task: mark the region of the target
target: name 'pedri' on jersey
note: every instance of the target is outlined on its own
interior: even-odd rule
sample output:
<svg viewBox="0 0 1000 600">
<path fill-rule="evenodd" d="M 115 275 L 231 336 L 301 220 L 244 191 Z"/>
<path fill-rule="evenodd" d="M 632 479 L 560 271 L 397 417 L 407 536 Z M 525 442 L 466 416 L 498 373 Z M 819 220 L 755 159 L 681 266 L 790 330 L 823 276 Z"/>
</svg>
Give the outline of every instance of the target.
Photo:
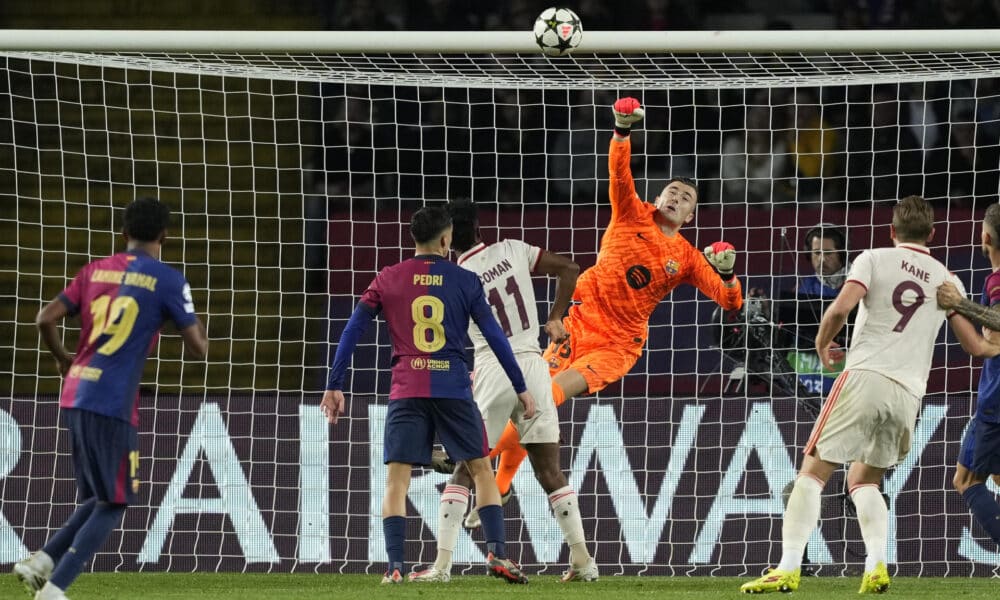
<svg viewBox="0 0 1000 600">
<path fill-rule="evenodd" d="M 79 314 L 81 322 L 80 338 L 73 362 L 65 380 L 60 401 L 60 407 L 82 409 L 138 425 L 138 388 L 146 358 L 158 339 L 160 329 L 165 321 L 172 320 L 178 329 L 184 329 L 197 321 L 189 285 L 180 272 L 140 250 L 133 250 L 94 261 L 82 268 L 67 288 L 58 297 L 67 307 L 69 316 Z"/>
<path fill-rule="evenodd" d="M 392 346 L 390 400 L 406 398 L 431 398 L 472 399 L 471 385 L 465 351 L 470 317 L 480 326 L 494 350 L 502 353 L 500 360 L 518 392 L 525 390 L 523 378 L 508 344 L 485 299 L 483 288 L 474 274 L 437 255 L 419 255 L 381 270 L 363 294 L 356 309 L 342 335 L 331 367 L 327 385 L 328 390 L 342 390 L 350 356 L 368 323 L 381 312 L 388 325 Z"/>
<path fill-rule="evenodd" d="M 1000 423 L 1000 357 L 985 358 L 980 376 L 977 399 L 976 417 L 984 422 Z M 985 282 L 980 302 L 986 306 L 993 307 L 1000 303 L 1000 271 L 995 271 L 988 276 Z"/>
<path fill-rule="evenodd" d="M 518 240 L 505 240 L 489 245 L 479 243 L 458 257 L 458 264 L 476 274 L 483 286 L 487 299 L 504 333 L 508 338 L 514 353 L 532 352 L 540 354 L 539 335 L 539 319 L 531 276 L 541 256 L 541 249 Z M 478 327 L 471 326 L 468 334 L 474 346 L 477 362 L 482 357 L 492 359 L 487 342 Z"/>
</svg>

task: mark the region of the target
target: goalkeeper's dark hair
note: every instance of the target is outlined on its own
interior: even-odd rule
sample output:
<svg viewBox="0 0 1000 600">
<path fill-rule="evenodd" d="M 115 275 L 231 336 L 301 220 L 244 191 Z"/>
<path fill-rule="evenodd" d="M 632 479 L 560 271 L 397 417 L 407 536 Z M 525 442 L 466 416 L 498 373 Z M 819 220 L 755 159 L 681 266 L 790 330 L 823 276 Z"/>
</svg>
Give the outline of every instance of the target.
<svg viewBox="0 0 1000 600">
<path fill-rule="evenodd" d="M 1000 203 L 993 203 L 986 210 L 984 218 L 984 224 L 990 228 L 992 246 L 995 248 L 1000 248 Z"/>
<path fill-rule="evenodd" d="M 459 198 L 448 203 L 447 209 L 452 221 L 453 229 L 452 245 L 459 253 L 467 251 L 476 244 L 478 236 L 478 213 L 476 205 L 468 198 Z"/>
<path fill-rule="evenodd" d="M 901 242 L 925 243 L 933 230 L 934 222 L 933 208 L 922 196 L 912 195 L 902 199 L 894 206 L 892 222 L 896 235 L 896 239 Z"/>
<path fill-rule="evenodd" d="M 128 235 L 129 239 L 141 242 L 149 242 L 158 241 L 162 239 L 169 224 L 171 211 L 168 206 L 156 198 L 152 197 L 142 197 L 135 200 L 124 209 L 124 232 Z"/>
<path fill-rule="evenodd" d="M 700 191 L 697 182 L 693 178 L 682 176 L 675 176 L 670 178 L 667 182 L 664 187 L 665 187 L 674 182 L 677 182 L 689 186 L 694 189 L 695 193 L 695 200 L 697 201 L 700 197 Z"/>
<path fill-rule="evenodd" d="M 416 244 L 426 244 L 433 241 L 441 235 L 453 223 L 446 209 L 442 206 L 425 206 L 414 213 L 411 219 L 410 228 L 411 237 Z"/>
</svg>

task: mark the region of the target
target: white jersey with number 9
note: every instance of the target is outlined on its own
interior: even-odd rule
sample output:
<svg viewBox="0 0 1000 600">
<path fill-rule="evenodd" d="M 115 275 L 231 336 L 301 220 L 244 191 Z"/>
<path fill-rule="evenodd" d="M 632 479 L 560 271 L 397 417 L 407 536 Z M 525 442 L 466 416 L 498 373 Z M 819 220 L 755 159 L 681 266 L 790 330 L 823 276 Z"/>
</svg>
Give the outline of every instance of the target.
<svg viewBox="0 0 1000 600">
<path fill-rule="evenodd" d="M 878 372 L 898 382 L 920 398 L 925 394 L 935 341 L 947 314 L 936 302 L 936 288 L 946 281 L 951 281 L 965 295 L 964 285 L 940 262 L 931 256 L 927 248 L 918 244 L 902 243 L 893 248 L 882 248 L 863 251 L 854 262 L 846 280 L 864 286 L 867 292 L 859 308 L 845 366 L 846 370 L 865 370 Z"/>
</svg>

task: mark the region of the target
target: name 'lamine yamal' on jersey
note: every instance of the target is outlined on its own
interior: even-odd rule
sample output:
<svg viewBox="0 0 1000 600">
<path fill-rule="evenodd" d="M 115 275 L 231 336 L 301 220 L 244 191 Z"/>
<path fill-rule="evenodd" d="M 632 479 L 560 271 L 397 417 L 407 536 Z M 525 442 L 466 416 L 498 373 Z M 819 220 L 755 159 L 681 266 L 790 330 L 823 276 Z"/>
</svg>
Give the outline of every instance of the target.
<svg viewBox="0 0 1000 600">
<path fill-rule="evenodd" d="M 484 288 L 485 295 L 504 333 L 508 338 L 514 353 L 531 352 L 539 353 L 539 318 L 531 276 L 541 255 L 541 249 L 518 240 L 507 239 L 490 245 L 479 243 L 461 255 L 458 260 L 459 265 L 477 274 Z M 470 323 L 469 336 L 474 346 L 477 360 L 492 355 L 484 337 L 475 323 Z"/>
</svg>

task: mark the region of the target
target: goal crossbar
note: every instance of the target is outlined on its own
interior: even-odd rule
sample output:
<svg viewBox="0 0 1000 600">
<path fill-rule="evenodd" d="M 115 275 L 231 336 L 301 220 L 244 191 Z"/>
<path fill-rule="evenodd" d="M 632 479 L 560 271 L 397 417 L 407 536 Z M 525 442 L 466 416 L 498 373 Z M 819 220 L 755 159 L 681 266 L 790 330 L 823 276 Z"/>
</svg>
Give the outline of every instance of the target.
<svg viewBox="0 0 1000 600">
<path fill-rule="evenodd" d="M 212 52 L 401 53 L 463 54 L 468 53 L 535 53 L 538 49 L 528 28 L 523 31 L 332 31 L 82 30 L 35 29 L 5 30 L 0 43 L 0 51 L 163 52 Z M 733 52 L 927 52 L 934 51 L 967 52 L 1000 50 L 1000 31 L 991 29 L 928 30 L 650 31 L 586 31 L 577 53 L 604 54 Z"/>
</svg>

